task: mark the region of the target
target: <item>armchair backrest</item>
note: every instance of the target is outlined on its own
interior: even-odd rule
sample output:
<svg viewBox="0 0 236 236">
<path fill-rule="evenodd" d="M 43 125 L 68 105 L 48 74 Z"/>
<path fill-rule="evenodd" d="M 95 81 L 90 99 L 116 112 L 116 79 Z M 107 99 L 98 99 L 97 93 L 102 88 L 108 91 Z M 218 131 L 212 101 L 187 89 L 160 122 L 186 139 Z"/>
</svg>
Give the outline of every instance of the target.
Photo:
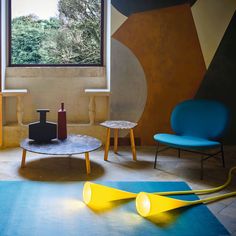
<svg viewBox="0 0 236 236">
<path fill-rule="evenodd" d="M 229 120 L 229 112 L 225 105 L 217 101 L 198 99 L 194 100 L 188 100 L 181 103 L 176 106 L 173 111 L 171 115 L 171 125 L 174 132 L 179 135 L 183 135 L 192 136 L 209 139 L 217 139 L 221 137 L 224 133 L 228 124 Z"/>
</svg>

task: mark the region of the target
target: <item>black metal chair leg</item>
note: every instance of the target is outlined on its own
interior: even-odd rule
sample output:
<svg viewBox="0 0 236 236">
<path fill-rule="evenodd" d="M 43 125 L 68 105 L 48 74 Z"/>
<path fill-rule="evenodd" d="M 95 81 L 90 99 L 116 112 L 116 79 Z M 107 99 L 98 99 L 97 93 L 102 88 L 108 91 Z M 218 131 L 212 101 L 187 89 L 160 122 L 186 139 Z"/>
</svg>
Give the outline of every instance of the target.
<svg viewBox="0 0 236 236">
<path fill-rule="evenodd" d="M 222 160 L 222 164 L 225 169 L 225 162 L 224 155 L 224 151 L 223 144 L 221 144 L 221 148 Z"/>
<path fill-rule="evenodd" d="M 201 157 L 201 172 L 200 179 L 203 180 L 204 171 L 203 167 L 204 157 Z"/>
<path fill-rule="evenodd" d="M 181 149 L 179 147 L 178 150 L 178 157 L 180 158 Z"/>
<path fill-rule="evenodd" d="M 157 144 L 156 155 L 155 156 L 154 169 L 156 169 L 157 156 L 159 148 L 159 141 Z"/>
</svg>

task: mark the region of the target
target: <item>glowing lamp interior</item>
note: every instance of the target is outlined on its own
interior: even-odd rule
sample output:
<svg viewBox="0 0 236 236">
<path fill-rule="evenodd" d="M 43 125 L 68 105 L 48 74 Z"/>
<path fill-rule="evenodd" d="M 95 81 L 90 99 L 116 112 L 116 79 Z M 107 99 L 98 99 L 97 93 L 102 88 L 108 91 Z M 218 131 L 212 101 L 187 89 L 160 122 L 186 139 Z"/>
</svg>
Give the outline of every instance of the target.
<svg viewBox="0 0 236 236">
<path fill-rule="evenodd" d="M 136 208 L 138 212 L 140 215 L 145 217 L 149 215 L 151 205 L 150 202 L 148 195 L 145 194 L 145 193 L 142 193 L 138 194 L 138 195 L 136 199 Z"/>
<path fill-rule="evenodd" d="M 106 186 L 95 183 L 90 182 L 86 182 L 84 185 L 83 192 L 83 199 L 85 203 L 89 206 L 93 208 L 101 208 L 106 207 L 115 201 L 129 199 L 136 198 L 137 194 L 129 192 L 123 191 L 122 190 Z"/>
<path fill-rule="evenodd" d="M 166 197 L 143 192 L 142 192 L 140 193 L 139 193 L 136 199 L 136 208 L 139 214 L 142 216 L 146 217 L 154 215 L 161 213 L 178 208 L 191 205 L 198 203 L 198 201 L 185 201 L 173 198 Z"/>
<path fill-rule="evenodd" d="M 87 182 L 84 184 L 83 193 L 83 199 L 86 204 L 89 204 L 91 200 L 92 196 L 91 185 L 89 182 Z"/>
</svg>

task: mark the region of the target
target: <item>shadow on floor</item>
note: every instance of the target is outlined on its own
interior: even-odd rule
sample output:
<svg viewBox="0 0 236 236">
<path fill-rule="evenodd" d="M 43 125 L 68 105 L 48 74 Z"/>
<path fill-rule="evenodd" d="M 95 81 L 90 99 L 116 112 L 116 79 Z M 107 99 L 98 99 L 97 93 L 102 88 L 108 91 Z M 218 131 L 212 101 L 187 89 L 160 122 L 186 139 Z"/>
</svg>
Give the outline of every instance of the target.
<svg viewBox="0 0 236 236">
<path fill-rule="evenodd" d="M 152 167 L 153 165 L 151 162 L 147 161 L 138 161 L 140 160 L 135 161 L 131 160 L 133 161 L 128 160 L 128 161 L 124 159 L 119 159 L 119 162 L 112 160 L 110 160 L 106 161 L 112 163 L 110 164 L 116 165 L 129 169 L 134 169 L 139 170 L 139 169 L 143 170 L 144 169 L 148 169 Z"/>
<path fill-rule="evenodd" d="M 38 181 L 82 181 L 93 180 L 100 177 L 104 175 L 104 171 L 105 171 L 103 167 L 97 163 L 91 161 L 91 171 L 90 175 L 87 175 L 86 170 L 85 161 L 84 159 L 64 157 L 47 157 L 49 158 L 44 158 L 27 162 L 25 168 L 19 168 L 18 171 L 19 175 L 26 179 Z"/>
</svg>

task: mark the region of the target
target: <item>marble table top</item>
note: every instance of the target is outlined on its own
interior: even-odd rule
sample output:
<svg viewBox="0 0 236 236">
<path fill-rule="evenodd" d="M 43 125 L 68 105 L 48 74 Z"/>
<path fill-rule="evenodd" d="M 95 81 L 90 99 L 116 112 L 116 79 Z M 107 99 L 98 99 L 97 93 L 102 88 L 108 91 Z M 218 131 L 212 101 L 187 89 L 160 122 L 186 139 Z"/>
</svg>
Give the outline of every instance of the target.
<svg viewBox="0 0 236 236">
<path fill-rule="evenodd" d="M 20 147 L 28 151 L 36 153 L 52 155 L 68 155 L 79 154 L 89 152 L 96 150 L 101 147 L 102 143 L 101 141 L 93 137 L 88 136 L 84 135 L 69 135 L 66 140 L 60 141 L 62 140 L 55 139 L 53 140 L 49 143 L 38 143 L 30 139 L 25 139 L 20 143 Z"/>
<path fill-rule="evenodd" d="M 123 120 L 109 120 L 104 122 L 103 122 L 99 125 L 106 127 L 106 128 L 117 129 L 131 129 L 135 127 L 136 125 L 137 127 L 137 123 L 132 122 Z"/>
</svg>

